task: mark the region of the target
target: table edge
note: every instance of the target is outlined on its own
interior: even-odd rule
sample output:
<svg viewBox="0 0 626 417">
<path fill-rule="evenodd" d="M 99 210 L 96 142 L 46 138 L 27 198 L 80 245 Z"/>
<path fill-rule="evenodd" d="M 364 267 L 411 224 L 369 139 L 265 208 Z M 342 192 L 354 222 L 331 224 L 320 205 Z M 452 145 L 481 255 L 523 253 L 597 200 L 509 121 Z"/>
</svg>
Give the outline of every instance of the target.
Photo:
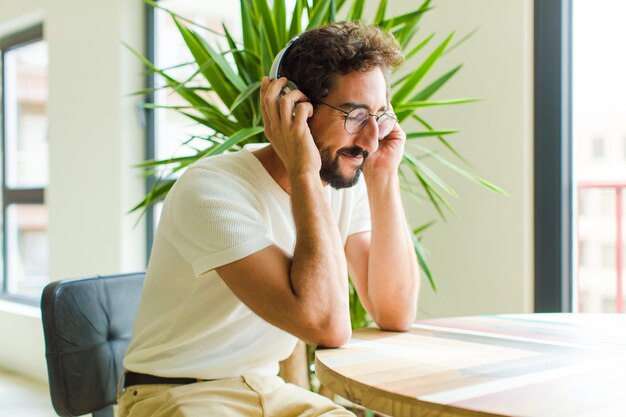
<svg viewBox="0 0 626 417">
<path fill-rule="evenodd" d="M 325 365 L 318 356 L 318 350 L 315 354 L 315 368 L 317 377 L 322 384 L 336 394 L 357 404 L 394 417 L 413 417 L 426 416 L 449 417 L 507 417 L 503 415 L 461 408 L 451 405 L 428 402 L 415 397 L 410 397 L 396 393 L 386 392 L 381 389 L 355 380 L 351 380 L 353 388 L 357 388 L 358 392 L 346 389 L 345 385 L 339 383 L 337 379 L 349 379 L 343 375 Z M 366 396 L 370 398 L 376 398 L 376 402 L 367 400 L 363 401 Z"/>
</svg>

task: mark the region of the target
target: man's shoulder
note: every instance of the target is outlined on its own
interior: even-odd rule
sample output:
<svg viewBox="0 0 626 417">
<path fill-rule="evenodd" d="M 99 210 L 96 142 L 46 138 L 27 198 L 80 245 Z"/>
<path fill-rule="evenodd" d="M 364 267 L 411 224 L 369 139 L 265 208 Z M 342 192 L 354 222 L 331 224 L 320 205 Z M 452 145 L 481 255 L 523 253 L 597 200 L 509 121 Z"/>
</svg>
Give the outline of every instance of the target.
<svg viewBox="0 0 626 417">
<path fill-rule="evenodd" d="M 246 183 L 258 176 L 257 172 L 258 168 L 254 163 L 254 156 L 246 150 L 242 150 L 235 152 L 230 152 L 212 156 L 198 161 L 189 166 L 185 172 L 180 177 L 179 181 L 185 181 L 209 183 L 217 187 L 224 185 L 233 181 Z"/>
<path fill-rule="evenodd" d="M 243 149 L 235 152 L 228 152 L 201 159 L 189 166 L 186 172 L 193 171 L 220 172 L 231 172 L 236 173 L 241 172 L 242 169 L 249 169 L 253 168 L 250 162 L 250 156 L 252 156 L 249 151 Z"/>
<path fill-rule="evenodd" d="M 261 199 L 258 191 L 260 178 L 264 177 L 259 171 L 259 166 L 263 167 L 248 150 L 241 150 L 237 152 L 226 153 L 205 158 L 190 165 L 178 179 L 168 196 L 170 200 L 183 201 L 187 203 L 191 201 L 204 202 L 208 200 L 223 199 L 252 202 Z"/>
</svg>

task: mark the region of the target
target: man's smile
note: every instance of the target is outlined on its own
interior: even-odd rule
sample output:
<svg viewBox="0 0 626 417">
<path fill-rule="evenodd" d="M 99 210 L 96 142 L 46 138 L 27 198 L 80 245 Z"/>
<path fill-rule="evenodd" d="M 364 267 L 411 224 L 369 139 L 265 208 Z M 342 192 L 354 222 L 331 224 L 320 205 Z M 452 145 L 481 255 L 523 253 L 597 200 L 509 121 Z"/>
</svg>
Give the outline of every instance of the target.
<svg viewBox="0 0 626 417">
<path fill-rule="evenodd" d="M 338 153 L 345 158 L 356 163 L 362 164 L 367 157 L 369 153 L 361 148 L 362 147 L 354 146 L 353 147 L 340 149 Z"/>
</svg>

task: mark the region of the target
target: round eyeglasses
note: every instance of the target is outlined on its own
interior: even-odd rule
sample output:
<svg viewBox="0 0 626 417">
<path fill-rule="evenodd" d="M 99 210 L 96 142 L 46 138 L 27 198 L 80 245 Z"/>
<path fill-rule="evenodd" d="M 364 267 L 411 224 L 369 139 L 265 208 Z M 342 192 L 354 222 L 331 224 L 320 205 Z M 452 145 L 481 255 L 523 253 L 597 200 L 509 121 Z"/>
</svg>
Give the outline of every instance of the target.
<svg viewBox="0 0 626 417">
<path fill-rule="evenodd" d="M 366 108 L 360 107 L 356 107 L 349 111 L 345 111 L 341 109 L 324 102 L 321 103 L 333 109 L 345 114 L 344 121 L 344 129 L 351 134 L 355 134 L 361 131 L 367 124 L 370 117 L 374 117 L 378 127 L 378 138 L 385 138 L 394 128 L 397 122 L 397 118 L 391 113 L 383 113 L 379 115 L 369 113 Z"/>
</svg>

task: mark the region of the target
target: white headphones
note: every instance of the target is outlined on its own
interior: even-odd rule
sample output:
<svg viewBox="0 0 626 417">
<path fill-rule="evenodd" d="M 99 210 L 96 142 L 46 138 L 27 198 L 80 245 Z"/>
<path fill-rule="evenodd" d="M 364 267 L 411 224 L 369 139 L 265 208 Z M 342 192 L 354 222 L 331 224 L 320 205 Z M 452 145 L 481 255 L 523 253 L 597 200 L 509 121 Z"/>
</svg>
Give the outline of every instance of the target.
<svg viewBox="0 0 626 417">
<path fill-rule="evenodd" d="M 286 52 L 291 46 L 294 43 L 299 39 L 300 35 L 295 35 L 287 44 L 276 56 L 272 64 L 269 75 L 269 79 L 279 79 L 282 75 L 280 72 L 280 65 L 283 57 Z M 289 80 L 287 85 L 282 89 L 280 94 L 284 95 L 298 88 L 296 84 Z"/>
</svg>

